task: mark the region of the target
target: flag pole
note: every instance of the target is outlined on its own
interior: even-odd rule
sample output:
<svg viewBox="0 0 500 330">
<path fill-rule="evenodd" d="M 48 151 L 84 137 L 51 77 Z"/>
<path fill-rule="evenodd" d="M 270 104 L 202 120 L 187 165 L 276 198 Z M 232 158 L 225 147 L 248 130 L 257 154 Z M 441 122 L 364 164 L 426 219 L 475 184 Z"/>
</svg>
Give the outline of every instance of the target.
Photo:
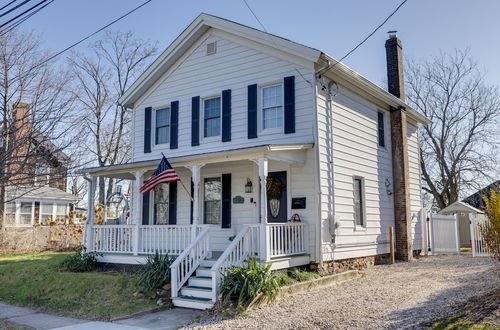
<svg viewBox="0 0 500 330">
<path fill-rule="evenodd" d="M 193 203 L 194 201 L 194 200 L 190 192 L 184 184 L 180 178 L 180 175 L 179 177 L 179 181 L 186 192 L 190 198 Z M 162 151 L 161 153 L 164 158 L 165 156 Z"/>
</svg>

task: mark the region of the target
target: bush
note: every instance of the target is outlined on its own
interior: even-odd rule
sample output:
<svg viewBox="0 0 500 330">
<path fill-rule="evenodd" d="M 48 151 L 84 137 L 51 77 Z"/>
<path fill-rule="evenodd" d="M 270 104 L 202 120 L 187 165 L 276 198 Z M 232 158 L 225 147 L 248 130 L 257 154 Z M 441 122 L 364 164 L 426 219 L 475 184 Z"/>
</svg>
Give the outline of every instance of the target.
<svg viewBox="0 0 500 330">
<path fill-rule="evenodd" d="M 299 282 L 309 281 L 320 277 L 319 274 L 313 272 L 305 271 L 297 269 L 295 269 L 289 273 L 289 276 Z"/>
<path fill-rule="evenodd" d="M 70 255 L 65 258 L 61 263 L 62 269 L 73 272 L 86 272 L 94 270 L 98 264 L 97 257 L 102 255 L 95 252 L 86 253 L 84 249 L 81 249 L 81 251 Z"/>
<path fill-rule="evenodd" d="M 270 269 L 271 265 L 266 265 L 257 262 L 256 258 L 253 258 L 243 265 L 239 267 L 233 267 L 228 269 L 222 281 L 221 288 L 221 293 L 224 300 L 232 302 L 238 306 L 242 306 L 255 298 L 259 294 L 261 293 L 270 301 L 274 300 L 279 292 L 280 288 L 275 274 Z"/>
<path fill-rule="evenodd" d="M 485 202 L 485 209 L 488 219 L 489 220 L 480 226 L 480 230 L 488 250 L 493 258 L 500 262 L 500 193 L 491 189 L 489 198 L 485 196 L 483 198 Z"/>
<path fill-rule="evenodd" d="M 296 280 L 292 278 L 286 273 L 276 273 L 276 279 L 280 287 L 290 285 L 296 282 Z"/>
<path fill-rule="evenodd" d="M 175 259 L 167 254 L 163 255 L 156 252 L 155 254 L 147 257 L 146 264 L 142 265 L 138 273 L 138 287 L 141 292 L 155 296 L 157 290 L 161 289 L 166 284 L 170 283 L 171 275 L 170 267 Z"/>
</svg>

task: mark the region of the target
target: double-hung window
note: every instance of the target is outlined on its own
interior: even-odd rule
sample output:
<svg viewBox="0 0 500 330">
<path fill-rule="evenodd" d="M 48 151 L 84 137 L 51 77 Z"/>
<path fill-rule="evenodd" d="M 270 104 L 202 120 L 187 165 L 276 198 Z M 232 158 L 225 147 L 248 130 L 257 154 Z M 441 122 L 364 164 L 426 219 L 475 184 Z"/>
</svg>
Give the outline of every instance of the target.
<svg viewBox="0 0 500 330">
<path fill-rule="evenodd" d="M 53 217 L 53 204 L 51 203 L 41 203 L 41 207 L 40 205 L 41 211 L 41 217 L 40 221 L 43 223 L 46 223 L 46 220 L 54 218 Z"/>
<path fill-rule="evenodd" d="M 204 138 L 210 137 L 219 136 L 221 131 L 221 97 L 215 97 L 213 98 L 205 99 L 203 103 L 204 103 Z"/>
<path fill-rule="evenodd" d="M 56 213 L 55 215 L 57 219 L 65 219 L 66 215 L 68 215 L 68 205 L 66 204 L 56 204 Z"/>
<path fill-rule="evenodd" d="M 380 112 L 378 112 L 378 142 L 379 146 L 384 147 L 385 147 L 385 128 L 384 113 Z"/>
<path fill-rule="evenodd" d="M 158 109 L 155 113 L 156 117 L 155 134 L 155 144 L 160 144 L 169 143 L 170 139 L 170 127 L 171 111 L 169 107 L 164 109 Z"/>
<path fill-rule="evenodd" d="M 31 225 L 33 216 L 33 202 L 21 202 L 20 205 L 19 224 L 22 225 Z"/>
<path fill-rule="evenodd" d="M 356 226 L 364 227 L 366 226 L 365 211 L 364 186 L 363 179 L 358 177 L 353 178 L 354 192 L 354 218 Z"/>
<path fill-rule="evenodd" d="M 204 178 L 204 220 L 205 224 L 221 224 L 221 204 L 222 188 L 221 177 L 214 177 L 212 178 Z"/>
<path fill-rule="evenodd" d="M 262 88 L 262 125 L 263 129 L 279 128 L 283 127 L 283 85 L 279 84 Z"/>
</svg>

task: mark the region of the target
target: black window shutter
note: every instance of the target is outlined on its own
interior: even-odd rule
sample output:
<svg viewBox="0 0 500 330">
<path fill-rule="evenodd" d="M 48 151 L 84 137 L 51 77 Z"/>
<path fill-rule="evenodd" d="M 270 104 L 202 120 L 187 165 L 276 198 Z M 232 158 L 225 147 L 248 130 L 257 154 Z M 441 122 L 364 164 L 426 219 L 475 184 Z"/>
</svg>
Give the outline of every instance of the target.
<svg viewBox="0 0 500 330">
<path fill-rule="evenodd" d="M 231 90 L 230 89 L 222 91 L 222 142 L 227 142 L 231 141 Z"/>
<path fill-rule="evenodd" d="M 194 223 L 193 222 L 193 201 L 191 198 L 190 207 L 191 205 L 190 214 L 190 224 Z M 191 196 L 195 195 L 194 194 L 194 184 L 192 180 L 191 181 L 191 187 L 190 192 L 191 190 Z"/>
<path fill-rule="evenodd" d="M 257 84 L 253 84 L 248 86 L 248 98 L 247 102 L 248 106 L 248 139 L 257 138 Z"/>
<path fill-rule="evenodd" d="M 221 222 L 222 228 L 231 228 L 231 173 L 227 174 L 222 174 L 222 217 Z"/>
<path fill-rule="evenodd" d="M 378 112 L 378 132 L 379 146 L 384 147 L 385 147 L 385 134 L 384 119 L 384 115 L 382 112 Z"/>
<path fill-rule="evenodd" d="M 170 139 L 170 149 L 177 149 L 178 147 L 178 127 L 179 107 L 179 103 L 178 101 L 174 101 L 172 102 L 171 103 L 171 118 Z"/>
<path fill-rule="evenodd" d="M 152 115 L 152 108 L 148 106 L 145 110 L 144 131 L 144 153 L 150 153 L 151 151 L 151 135 Z"/>
<path fill-rule="evenodd" d="M 295 133 L 295 76 L 284 77 L 284 110 L 285 124 L 284 133 L 286 134 Z"/>
<path fill-rule="evenodd" d="M 197 96 L 192 98 L 192 125 L 191 129 L 192 141 L 192 146 L 199 146 L 199 134 L 200 128 L 199 130 L 200 112 L 200 98 L 201 97 Z"/>
<path fill-rule="evenodd" d="M 174 181 L 169 183 L 169 223 L 170 225 L 174 225 L 177 223 L 176 219 L 177 213 L 177 182 Z"/>
<path fill-rule="evenodd" d="M 150 194 L 149 192 L 143 195 L 142 219 L 142 224 L 145 225 L 149 225 L 149 212 L 150 198 Z"/>
</svg>

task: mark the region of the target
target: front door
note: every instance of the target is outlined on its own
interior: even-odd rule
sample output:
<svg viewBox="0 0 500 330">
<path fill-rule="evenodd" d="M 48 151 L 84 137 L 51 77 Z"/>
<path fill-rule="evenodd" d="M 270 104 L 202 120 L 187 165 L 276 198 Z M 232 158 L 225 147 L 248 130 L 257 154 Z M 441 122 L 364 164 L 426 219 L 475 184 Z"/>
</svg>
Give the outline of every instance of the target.
<svg viewBox="0 0 500 330">
<path fill-rule="evenodd" d="M 282 171 L 278 172 L 269 172 L 268 174 L 266 187 L 267 195 L 267 212 L 268 222 L 287 222 L 287 185 L 286 187 L 287 180 L 286 171 Z"/>
</svg>

